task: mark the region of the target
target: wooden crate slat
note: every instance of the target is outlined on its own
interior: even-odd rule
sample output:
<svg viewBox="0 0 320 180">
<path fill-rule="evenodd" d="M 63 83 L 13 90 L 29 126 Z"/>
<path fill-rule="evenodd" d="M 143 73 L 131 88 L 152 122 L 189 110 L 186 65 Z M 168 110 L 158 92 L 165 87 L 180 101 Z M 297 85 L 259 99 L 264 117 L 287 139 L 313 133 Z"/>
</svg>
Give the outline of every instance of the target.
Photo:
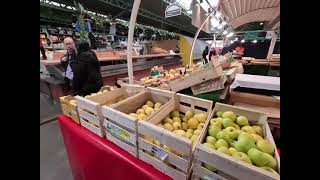
<svg viewBox="0 0 320 180">
<path fill-rule="evenodd" d="M 106 133 L 106 138 L 112 142 L 128 152 L 133 155 L 133 156 L 138 157 L 137 150 L 137 146 L 133 146 L 126 143 L 115 137 L 107 132 Z"/>
<path fill-rule="evenodd" d="M 85 119 L 89 121 L 89 122 L 99 126 L 100 127 L 99 121 L 98 117 L 91 114 L 80 109 L 78 109 L 78 112 L 80 117 Z"/>
<path fill-rule="evenodd" d="M 92 125 L 81 118 L 80 119 L 81 125 L 92 132 L 100 136 L 101 137 L 105 136 L 101 133 L 101 129 L 96 127 L 93 125 Z"/>
<path fill-rule="evenodd" d="M 225 178 L 203 167 L 198 165 L 199 164 L 194 164 L 193 171 L 194 169 L 194 174 L 193 172 L 192 176 L 195 176 L 199 178 L 204 178 L 206 176 L 211 178 L 215 178 L 219 180 L 229 180 Z"/>
<path fill-rule="evenodd" d="M 162 172 L 173 178 L 178 180 L 183 179 L 187 179 L 187 175 L 184 174 L 173 168 L 169 166 L 168 166 L 161 161 L 147 154 L 140 150 L 139 151 L 139 158 L 144 161 L 153 166 Z"/>
<path fill-rule="evenodd" d="M 195 71 L 188 75 L 189 76 L 185 76 L 182 78 L 177 78 L 170 81 L 169 82 L 169 88 L 170 86 L 171 91 L 176 92 L 201 83 L 208 80 L 216 78 L 222 75 L 223 73 L 222 67 L 220 65 L 216 67 L 210 63 L 209 66 Z"/>
<path fill-rule="evenodd" d="M 94 113 L 95 114 L 97 114 L 97 107 L 99 104 L 95 102 L 89 100 L 80 96 L 75 96 L 75 97 L 77 104 L 78 108 L 80 108 L 88 110 Z"/>
<path fill-rule="evenodd" d="M 166 107 L 162 107 L 164 108 L 162 109 L 160 114 L 159 112 L 158 115 L 148 121 L 149 123 L 156 124 L 160 123 L 163 119 L 167 117 L 167 113 L 168 114 L 174 110 L 175 108 L 174 100 L 173 99 L 171 100 L 170 101 Z"/>
<path fill-rule="evenodd" d="M 168 154 L 167 161 L 173 164 L 177 167 L 185 172 L 187 172 L 189 163 L 188 161 L 180 157 L 173 154 L 174 153 L 169 152 L 164 149 L 149 142 L 139 137 L 138 139 L 139 147 L 139 148 L 149 151 L 147 152 L 151 152 L 152 151 L 152 147 L 155 146 L 158 148 L 162 149 L 162 151 L 164 151 Z"/>
<path fill-rule="evenodd" d="M 123 126 L 133 131 L 136 131 L 136 120 L 132 117 L 120 111 L 118 111 L 109 107 L 103 107 L 102 110 L 103 116 L 104 114 L 105 118 L 106 116 L 108 121 L 114 121 L 114 122 Z"/>
</svg>

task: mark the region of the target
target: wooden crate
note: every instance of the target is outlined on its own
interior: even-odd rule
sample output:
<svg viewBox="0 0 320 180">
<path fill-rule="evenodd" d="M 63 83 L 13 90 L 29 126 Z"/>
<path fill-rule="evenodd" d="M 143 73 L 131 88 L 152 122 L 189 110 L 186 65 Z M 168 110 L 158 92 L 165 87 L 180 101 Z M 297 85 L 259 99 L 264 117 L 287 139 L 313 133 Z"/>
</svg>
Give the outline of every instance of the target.
<svg viewBox="0 0 320 180">
<path fill-rule="evenodd" d="M 275 97 L 263 95 L 248 93 L 243 92 L 239 92 L 231 90 L 229 93 L 230 97 L 229 104 L 233 105 L 235 103 L 242 103 L 247 104 L 264 107 L 280 108 L 280 99 L 275 98 Z"/>
<path fill-rule="evenodd" d="M 176 78 L 169 81 L 169 86 L 171 90 L 171 91 L 176 92 L 190 87 L 201 83 L 211 79 L 214 79 L 223 75 L 223 71 L 221 65 L 216 63 L 214 64 L 211 60 L 207 67 L 202 68 L 182 77 Z"/>
<path fill-rule="evenodd" d="M 102 107 L 102 113 L 105 120 L 103 125 L 105 130 L 106 138 L 138 158 L 137 135 L 137 120 L 131 116 L 128 115 L 129 113 L 134 112 L 142 106 L 144 105 L 147 100 L 151 100 L 154 102 L 161 102 L 163 105 L 157 110 L 152 114 L 145 119 L 147 121 L 160 111 L 167 106 L 168 102 L 174 98 L 175 93 L 158 89 L 152 88 L 146 88 L 146 90 L 126 99 L 125 100 L 113 105 L 112 107 Z"/>
<path fill-rule="evenodd" d="M 80 96 L 76 96 L 75 98 L 77 102 L 77 107 L 80 119 L 81 125 L 96 134 L 102 137 L 105 137 L 105 131 L 103 127 L 103 118 L 101 110 L 101 107 L 106 105 L 111 106 L 116 103 L 142 91 L 144 91 L 144 87 L 142 86 L 129 85 L 124 87 L 115 89 L 111 91 L 102 92 L 101 94 L 97 94 L 93 96 L 86 98 Z"/>
<path fill-rule="evenodd" d="M 207 120 L 208 122 L 212 109 L 213 103 L 210 101 L 197 98 L 180 94 L 177 94 L 174 100 L 168 104 L 169 105 L 147 122 L 145 121 L 138 121 L 138 133 L 139 155 L 139 159 L 143 160 L 174 179 L 188 179 L 190 176 L 190 168 L 194 151 L 195 145 L 193 147 L 191 140 L 180 136 L 156 125 L 162 121 L 166 117 L 174 110 L 178 110 L 179 112 L 184 114 L 186 111 L 191 110 L 195 113 L 203 113 L 207 114 Z M 148 136 L 155 140 L 159 141 L 162 146 L 158 146 L 147 141 L 142 137 Z M 165 150 L 162 145 L 165 145 L 171 148 L 175 151 L 181 154 L 181 157 L 177 155 Z M 203 130 L 199 136 L 198 140 L 200 140 L 203 134 Z M 150 154 L 155 153 L 159 156 L 151 156 Z M 161 159 L 161 154 L 166 157 Z"/>
<path fill-rule="evenodd" d="M 194 158 L 195 162 L 193 168 L 193 179 L 205 178 L 205 176 L 214 178 L 223 179 L 255 180 L 257 179 L 262 180 L 279 180 L 281 176 L 278 176 L 262 169 L 253 165 L 245 163 L 241 161 L 219 152 L 215 150 L 209 150 L 202 144 L 204 141 L 206 136 L 204 135 L 196 147 Z M 275 144 L 267 122 L 267 115 L 263 113 L 256 111 L 249 110 L 245 108 L 236 107 L 229 105 L 218 103 L 216 103 L 213 112 L 212 110 L 211 118 L 218 111 L 232 111 L 238 115 L 242 115 L 246 116 L 249 120 L 251 124 L 257 124 L 263 126 L 264 135 L 265 139 L 268 139 L 275 147 Z M 212 172 L 207 169 L 203 167 L 203 163 L 205 163 L 215 167 L 219 171 L 216 173 Z M 280 159 L 276 150 L 274 155 L 278 165 L 278 171 L 280 174 Z M 205 133 L 207 133 L 209 126 L 209 122 L 205 126 Z"/>
<path fill-rule="evenodd" d="M 78 116 L 77 106 L 73 104 L 70 103 L 70 100 L 74 100 L 74 97 L 70 95 L 66 96 L 64 96 L 59 98 L 60 100 L 61 107 L 64 115 L 65 115 L 73 119 L 76 123 L 80 124 L 79 115 Z"/>
</svg>

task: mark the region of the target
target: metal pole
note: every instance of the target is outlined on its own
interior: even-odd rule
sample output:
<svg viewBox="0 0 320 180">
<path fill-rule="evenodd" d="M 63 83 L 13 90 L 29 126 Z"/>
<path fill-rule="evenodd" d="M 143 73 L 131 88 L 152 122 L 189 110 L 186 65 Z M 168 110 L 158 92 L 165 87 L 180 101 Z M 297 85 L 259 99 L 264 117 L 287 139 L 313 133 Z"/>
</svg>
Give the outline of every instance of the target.
<svg viewBox="0 0 320 180">
<path fill-rule="evenodd" d="M 134 0 L 134 3 L 132 9 L 129 26 L 128 38 L 127 53 L 127 62 L 128 70 L 129 84 L 133 84 L 134 82 L 133 77 L 133 73 L 132 56 L 132 47 L 133 41 L 134 29 L 138 12 L 141 0 Z"/>
<path fill-rule="evenodd" d="M 200 32 L 205 24 L 209 18 L 215 11 L 213 11 L 209 14 L 208 14 L 206 18 L 202 24 L 198 29 L 194 37 L 194 38 L 191 49 L 189 59 L 189 63 L 191 67 L 193 61 L 192 56 L 193 51 L 196 40 Z"/>
</svg>

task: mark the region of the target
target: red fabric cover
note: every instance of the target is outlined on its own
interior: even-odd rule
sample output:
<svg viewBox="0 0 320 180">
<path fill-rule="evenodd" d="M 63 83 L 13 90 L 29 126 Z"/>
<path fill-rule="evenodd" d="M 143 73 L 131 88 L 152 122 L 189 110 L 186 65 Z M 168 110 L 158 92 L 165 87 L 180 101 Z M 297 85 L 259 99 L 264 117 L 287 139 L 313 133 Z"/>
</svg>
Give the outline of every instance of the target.
<svg viewBox="0 0 320 180">
<path fill-rule="evenodd" d="M 65 116 L 59 116 L 58 118 L 65 145 L 69 160 L 70 165 L 74 179 L 75 180 L 129 180 L 149 180 L 160 180 L 171 179 L 171 178 L 154 168 L 150 165 L 136 158 L 116 145 L 109 141 L 96 135 L 93 133 L 77 124 L 69 118 Z"/>
</svg>

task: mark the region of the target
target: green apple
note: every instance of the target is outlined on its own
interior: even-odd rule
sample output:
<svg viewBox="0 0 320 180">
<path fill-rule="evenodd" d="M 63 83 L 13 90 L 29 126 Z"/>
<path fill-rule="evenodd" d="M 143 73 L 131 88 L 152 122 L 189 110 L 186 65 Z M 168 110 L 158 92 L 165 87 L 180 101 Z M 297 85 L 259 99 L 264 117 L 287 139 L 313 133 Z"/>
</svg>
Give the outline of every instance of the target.
<svg viewBox="0 0 320 180">
<path fill-rule="evenodd" d="M 232 120 L 229 118 L 223 118 L 222 123 L 223 127 L 226 128 L 230 126 L 232 127 L 233 123 L 234 124 Z"/>
<path fill-rule="evenodd" d="M 233 157 L 236 159 L 240 160 L 249 164 L 253 164 L 252 163 L 250 159 L 245 153 L 241 152 L 236 152 L 232 154 L 232 158 Z"/>
<path fill-rule="evenodd" d="M 228 118 L 232 120 L 234 123 L 236 121 L 237 117 L 235 113 L 231 111 L 227 111 L 223 113 L 221 117 L 224 118 Z"/>
<path fill-rule="evenodd" d="M 230 147 L 229 150 L 232 155 L 237 152 L 238 152 L 234 147 Z"/>
<path fill-rule="evenodd" d="M 230 142 L 232 140 L 229 136 L 227 132 L 223 131 L 219 131 L 216 135 L 216 138 L 219 139 L 223 139 L 228 142 Z"/>
<path fill-rule="evenodd" d="M 233 127 L 228 127 L 222 131 L 225 131 L 231 139 L 237 139 L 237 138 L 239 134 L 239 132 Z"/>
<path fill-rule="evenodd" d="M 264 153 L 259 150 L 255 148 L 251 148 L 248 152 L 249 153 L 247 153 L 250 159 L 253 163 L 254 164 L 258 166 L 265 166 L 269 161 L 268 156 L 267 158 L 266 153 Z"/>
<path fill-rule="evenodd" d="M 267 140 L 262 139 L 262 140 L 257 141 L 257 148 L 263 152 L 273 155 L 273 154 L 275 150 L 274 146 Z"/>
<path fill-rule="evenodd" d="M 256 133 L 254 129 L 250 126 L 244 126 L 240 129 L 244 132 L 246 132 L 250 134 L 255 134 Z"/>
<path fill-rule="evenodd" d="M 265 166 L 269 167 L 275 170 L 277 169 L 277 163 L 274 157 L 273 157 L 269 154 L 268 153 L 264 153 L 268 160 L 268 162 Z"/>
<path fill-rule="evenodd" d="M 245 153 L 247 153 L 249 149 L 257 147 L 256 146 L 254 140 L 250 138 L 246 137 L 244 137 L 240 138 L 238 141 L 237 140 L 234 144 L 235 149 L 238 151 Z"/>
<path fill-rule="evenodd" d="M 215 137 L 209 136 L 206 137 L 206 142 L 209 143 L 210 143 L 214 145 L 216 142 L 217 141 Z"/>
<path fill-rule="evenodd" d="M 252 135 L 246 132 L 240 132 L 239 137 L 238 135 L 238 140 L 240 140 L 242 138 L 249 138 L 253 140 L 251 141 L 255 141 L 253 137 L 254 136 L 250 136 Z"/>
<path fill-rule="evenodd" d="M 238 124 L 233 123 L 232 126 L 233 127 L 237 129 L 238 130 L 240 130 L 240 128 Z"/>
<path fill-rule="evenodd" d="M 262 140 L 264 139 L 260 136 L 256 134 L 250 134 L 250 135 L 255 141 L 256 142 L 260 140 Z"/>
<path fill-rule="evenodd" d="M 273 169 L 269 167 L 263 166 L 261 167 L 259 167 L 270 172 L 279 176 L 279 174 Z"/>
<path fill-rule="evenodd" d="M 230 141 L 229 142 L 229 146 L 234 148 L 235 147 L 235 143 L 238 141 L 232 140 Z"/>
<path fill-rule="evenodd" d="M 223 147 L 229 148 L 228 142 L 223 139 L 219 139 L 218 141 L 217 139 L 217 143 L 216 141 L 215 146 L 216 148 Z"/>
<path fill-rule="evenodd" d="M 185 114 L 186 119 L 191 119 L 189 118 L 193 117 L 193 112 L 191 111 L 186 111 Z"/>
<path fill-rule="evenodd" d="M 218 111 L 216 114 L 217 117 L 222 117 L 223 111 Z"/>
<path fill-rule="evenodd" d="M 222 146 L 218 148 L 217 151 L 218 151 L 230 156 L 232 155 L 228 148 L 224 146 Z"/>
<path fill-rule="evenodd" d="M 218 170 L 214 167 L 208 164 L 205 164 L 204 162 L 204 167 L 213 172 L 217 171 Z"/>
<path fill-rule="evenodd" d="M 202 144 L 209 149 L 216 149 L 214 145 L 210 143 L 209 143 L 205 142 L 207 143 Z"/>
<path fill-rule="evenodd" d="M 208 132 L 210 136 L 215 137 L 216 137 L 216 134 L 221 131 L 221 128 L 216 125 L 212 125 L 211 129 L 210 127 L 208 131 Z"/>
<path fill-rule="evenodd" d="M 249 125 L 249 123 L 248 119 L 244 116 L 240 116 L 236 118 L 238 119 L 236 121 L 239 126 L 244 126 Z"/>
<path fill-rule="evenodd" d="M 264 137 L 263 133 L 263 129 L 259 126 L 254 125 L 254 126 L 251 127 L 255 130 L 256 134 L 261 135 L 259 136 Z"/>
</svg>

